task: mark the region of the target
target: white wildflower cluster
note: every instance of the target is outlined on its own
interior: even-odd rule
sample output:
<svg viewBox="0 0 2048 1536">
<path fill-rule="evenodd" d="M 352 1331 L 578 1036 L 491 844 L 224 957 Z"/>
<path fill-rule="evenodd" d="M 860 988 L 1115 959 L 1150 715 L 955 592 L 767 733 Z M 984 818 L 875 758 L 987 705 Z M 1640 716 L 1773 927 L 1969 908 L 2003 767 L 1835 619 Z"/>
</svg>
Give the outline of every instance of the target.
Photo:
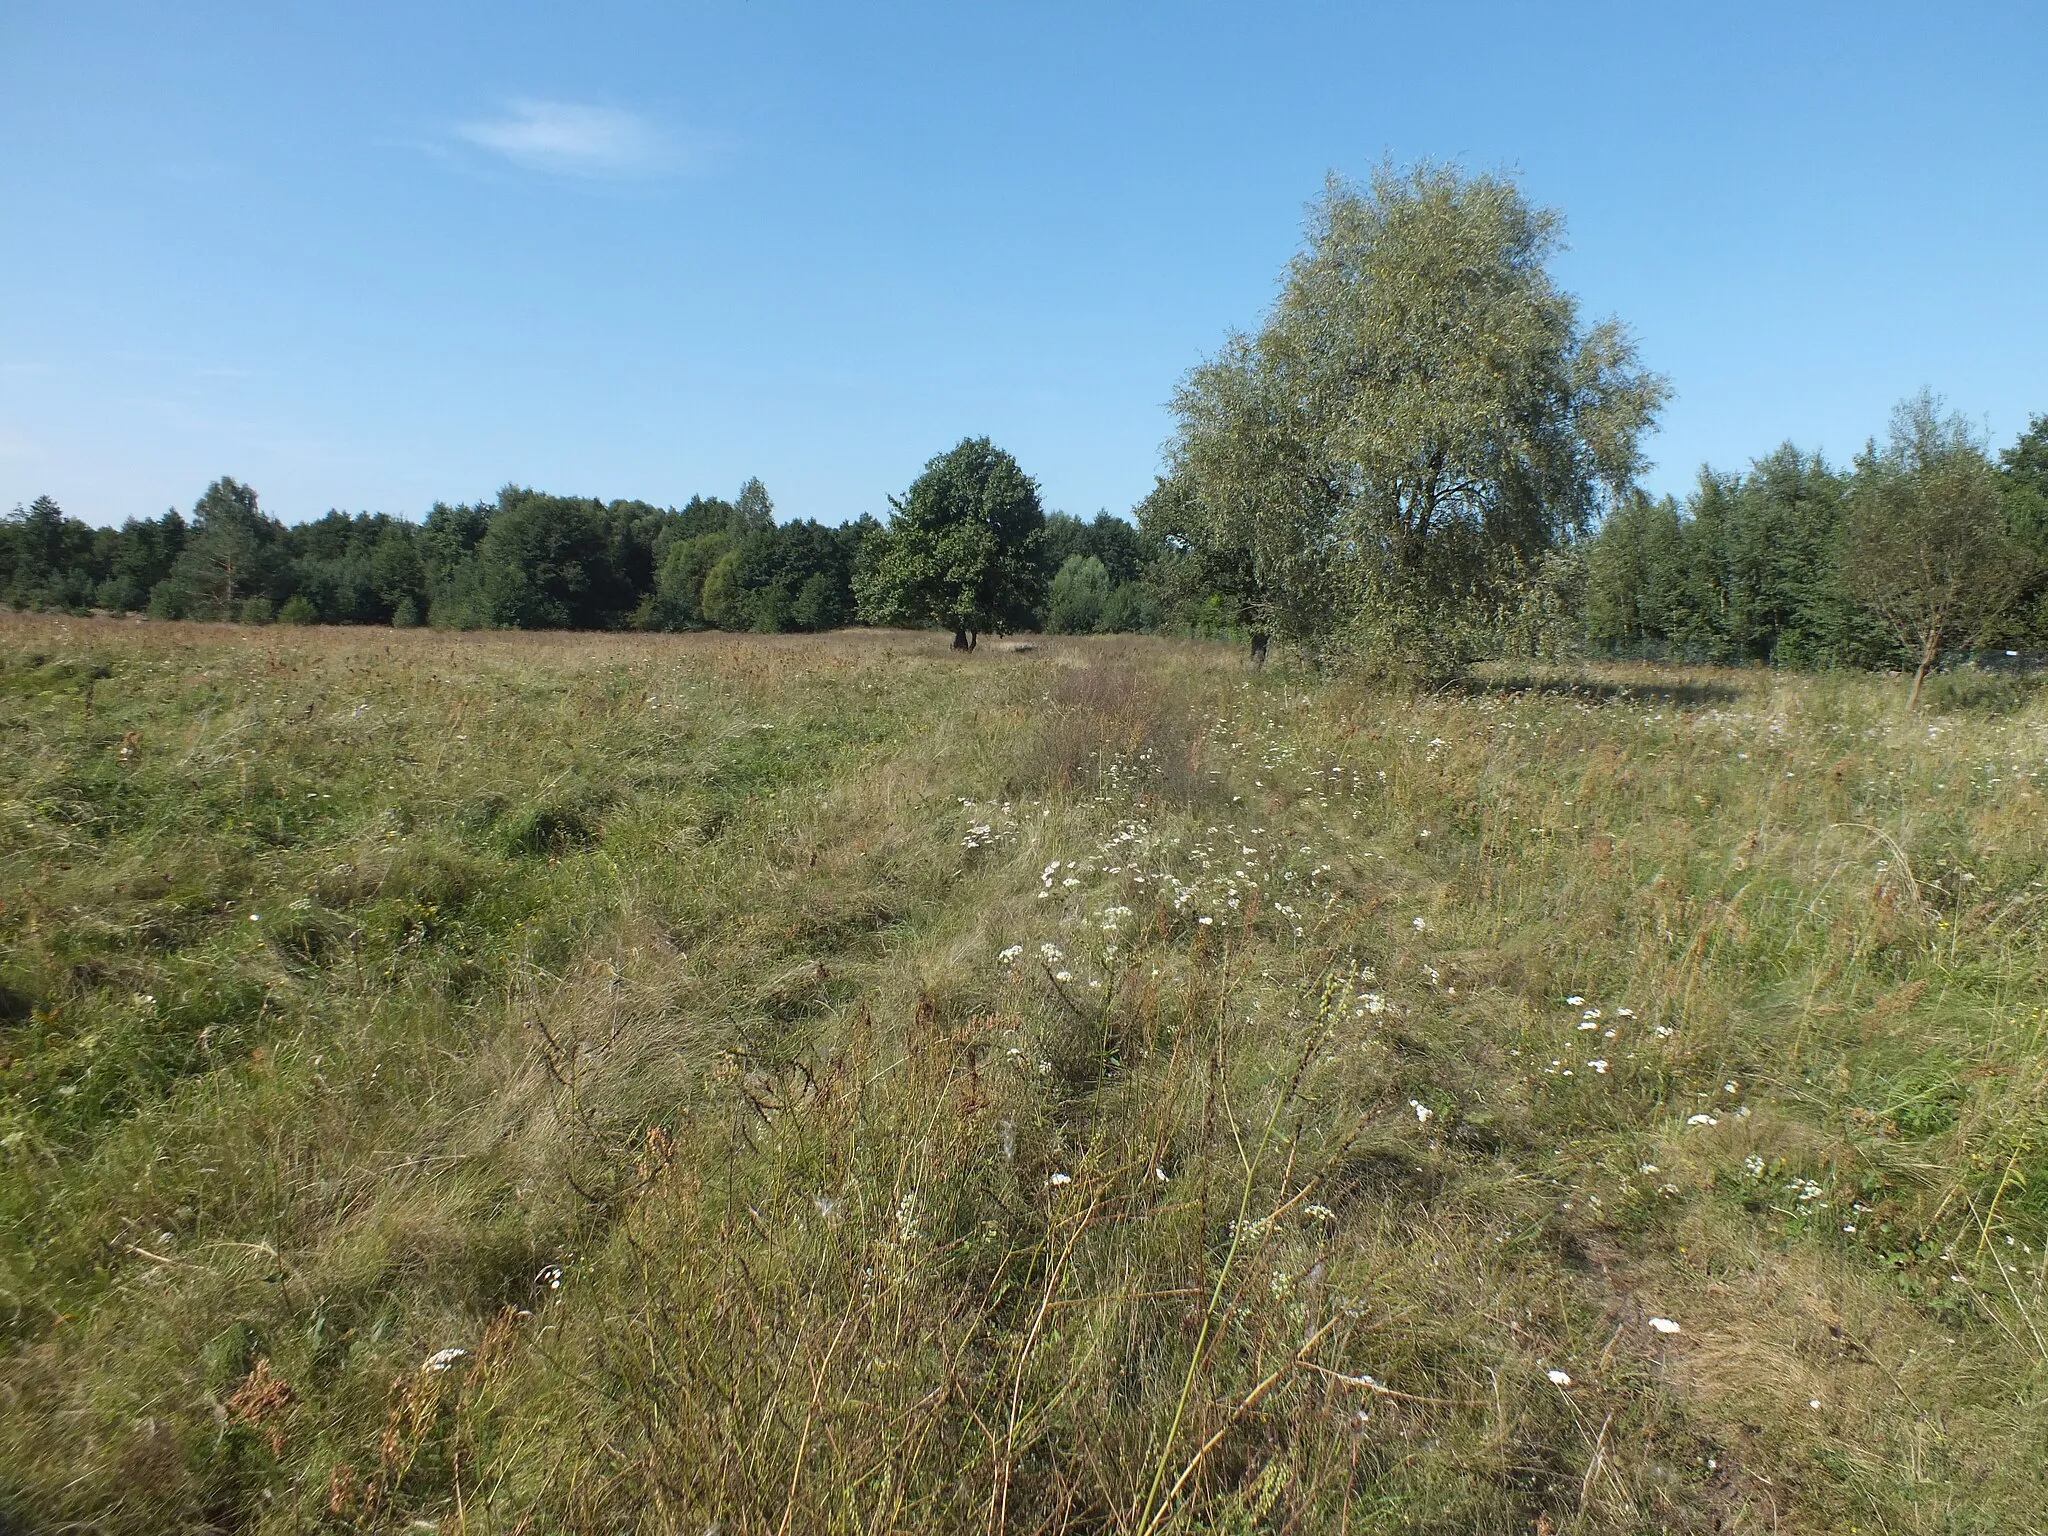
<svg viewBox="0 0 2048 1536">
<path fill-rule="evenodd" d="M 920 1235 L 919 1198 L 915 1190 L 906 1192 L 900 1197 L 895 1212 L 895 1223 L 898 1242 L 907 1245 L 913 1243 Z"/>
<path fill-rule="evenodd" d="M 1618 1005 L 1609 1010 L 1583 994 L 1575 993 L 1562 998 L 1562 1006 L 1576 1013 L 1573 1033 L 1593 1033 L 1597 1039 L 1586 1043 L 1597 1049 L 1603 1041 L 1623 1042 L 1624 1031 L 1631 1029 L 1637 1018 L 1635 1009 Z M 1609 1076 L 1615 1067 L 1611 1056 L 1603 1054 L 1590 1057 L 1581 1062 L 1564 1057 L 1552 1058 L 1543 1075 L 1574 1078 L 1582 1067 L 1595 1077 Z M 1636 1061 L 1637 1051 L 1624 1048 L 1621 1053 L 1623 1061 Z M 1673 1031 L 1661 1027 L 1654 1032 L 1657 1038 L 1667 1038 Z"/>
<path fill-rule="evenodd" d="M 971 799 L 962 799 L 960 804 L 969 821 L 960 845 L 970 850 L 996 846 L 999 842 L 1015 840 L 1019 832 L 1013 806 L 1008 802 L 977 802 Z"/>
</svg>

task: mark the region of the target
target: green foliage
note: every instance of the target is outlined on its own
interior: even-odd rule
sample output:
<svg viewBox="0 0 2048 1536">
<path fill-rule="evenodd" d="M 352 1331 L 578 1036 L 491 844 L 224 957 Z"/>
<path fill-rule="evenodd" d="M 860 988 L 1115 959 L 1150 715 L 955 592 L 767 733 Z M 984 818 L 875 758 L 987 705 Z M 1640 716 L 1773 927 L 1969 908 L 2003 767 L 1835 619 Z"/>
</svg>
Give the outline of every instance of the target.
<svg viewBox="0 0 2048 1536">
<path fill-rule="evenodd" d="M 2048 650 L 2048 414 L 2033 416 L 2018 441 L 2000 453 L 2001 489 L 2005 498 L 2008 531 L 2026 552 L 2034 577 L 2029 590 L 2015 603 L 2013 621 L 2005 638 L 2014 643 Z"/>
<path fill-rule="evenodd" d="M 1075 554 L 1068 556 L 1055 575 L 1050 588 L 1045 626 L 1049 632 L 1057 634 L 1092 634 L 1102 629 L 1112 589 L 1109 573 L 1100 558 Z"/>
<path fill-rule="evenodd" d="M 1892 643 L 1861 608 L 1842 576 L 1842 516 L 1848 478 L 1789 444 L 1756 461 L 1745 476 L 1702 471 L 1697 489 L 1685 503 L 1632 497 L 1616 507 L 1587 546 L 1588 588 L 1584 627 L 1591 642 L 1611 653 L 1810 667 L 1883 661 Z"/>
<path fill-rule="evenodd" d="M 666 630 L 678 630 L 702 627 L 712 622 L 704 613 L 702 604 L 708 575 L 732 551 L 732 534 L 721 530 L 678 539 L 667 548 L 659 568 L 649 627 Z"/>
<path fill-rule="evenodd" d="M 501 492 L 487 531 L 476 550 L 482 618 L 495 627 L 522 629 L 603 628 L 620 609 L 623 583 L 614 564 L 601 503 L 543 495 L 510 486 Z"/>
<path fill-rule="evenodd" d="M 288 565 L 282 546 L 283 525 L 261 512 L 255 491 L 225 476 L 211 485 L 194 506 L 190 536 L 165 579 L 180 617 L 235 619 L 245 602 L 257 596 L 273 602 L 285 595 L 289 580 Z"/>
<path fill-rule="evenodd" d="M 1404 173 L 1385 165 L 1363 189 L 1333 179 L 1311 214 L 1308 243 L 1290 265 L 1280 298 L 1256 337 L 1238 336 L 1186 379 L 1175 397 L 1173 532 L 1231 581 L 1226 590 L 1250 628 L 1304 641 L 1349 628 L 1387 649 L 1456 662 L 1451 632 L 1472 629 L 1458 620 L 1627 492 L 1641 466 L 1638 444 L 1668 392 L 1664 381 L 1640 367 L 1632 342 L 1614 321 L 1582 328 L 1574 299 L 1555 287 L 1545 267 L 1560 239 L 1558 215 L 1530 207 L 1510 180 L 1424 164 Z"/>
<path fill-rule="evenodd" d="M 981 631 L 1000 633 L 1028 624 L 1043 596 L 1045 580 L 1040 551 L 1044 519 L 1036 485 L 1007 454 L 984 438 L 966 440 L 930 461 L 902 499 L 892 498 L 890 524 L 865 540 L 853 583 L 860 619 L 869 624 L 936 625 L 954 630 L 957 645 L 970 646 Z"/>
<path fill-rule="evenodd" d="M 1945 645 L 1975 646 L 1988 636 L 2037 578 L 2026 549 L 2008 531 L 2008 511 L 1995 470 L 1961 416 L 1941 417 L 1938 400 L 1925 392 L 1896 410 L 1887 449 L 1866 454 L 1859 462 L 1850 497 L 1844 549 L 1845 579 L 1852 590 L 1893 632 L 1915 665 L 1913 702 Z"/>
</svg>

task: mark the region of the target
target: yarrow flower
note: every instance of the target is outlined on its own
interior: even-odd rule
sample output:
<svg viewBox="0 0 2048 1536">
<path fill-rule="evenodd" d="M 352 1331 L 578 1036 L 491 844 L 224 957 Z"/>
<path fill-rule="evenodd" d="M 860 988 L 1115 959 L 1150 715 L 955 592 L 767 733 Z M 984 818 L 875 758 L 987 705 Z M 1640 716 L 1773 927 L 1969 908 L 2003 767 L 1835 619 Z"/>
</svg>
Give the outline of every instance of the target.
<svg viewBox="0 0 2048 1536">
<path fill-rule="evenodd" d="M 1678 1323 L 1670 1319 L 1662 1317 L 1651 1317 L 1648 1321 L 1648 1326 L 1656 1332 L 1666 1335 L 1676 1335 L 1682 1331 Z"/>
<path fill-rule="evenodd" d="M 1549 1381 L 1560 1387 L 1567 1387 L 1572 1385 L 1572 1379 L 1566 1372 L 1556 1369 L 1551 1369 L 1546 1372 Z"/>
<path fill-rule="evenodd" d="M 434 1373 L 444 1372 L 469 1355 L 469 1350 L 459 1347 L 450 1347 L 439 1350 L 427 1358 L 420 1367 L 423 1372 Z"/>
<path fill-rule="evenodd" d="M 997 959 L 999 964 L 1007 966 L 1014 964 L 1023 954 L 1023 947 L 1020 943 L 1008 947 L 999 952 Z"/>
<path fill-rule="evenodd" d="M 1431 1118 L 1434 1112 L 1426 1105 L 1416 1099 L 1411 1099 L 1408 1103 L 1414 1112 L 1419 1124 L 1424 1124 Z"/>
<path fill-rule="evenodd" d="M 1066 1185 L 1072 1183 L 1072 1176 L 1064 1172 L 1055 1172 L 1049 1176 L 1048 1184 L 1054 1187 Z"/>
</svg>

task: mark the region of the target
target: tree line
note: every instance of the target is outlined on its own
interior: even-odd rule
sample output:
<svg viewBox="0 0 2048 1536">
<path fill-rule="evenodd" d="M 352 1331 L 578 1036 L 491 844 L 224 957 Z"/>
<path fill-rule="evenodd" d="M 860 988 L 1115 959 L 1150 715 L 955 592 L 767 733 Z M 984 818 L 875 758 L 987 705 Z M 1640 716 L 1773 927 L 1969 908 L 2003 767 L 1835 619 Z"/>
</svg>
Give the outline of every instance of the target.
<svg viewBox="0 0 2048 1536">
<path fill-rule="evenodd" d="M 966 632 L 1037 628 L 1063 633 L 1218 630 L 1225 621 L 1199 604 L 1177 606 L 1152 578 L 1161 552 L 1132 522 L 1104 511 L 1090 521 L 1040 509 L 1036 484 L 987 440 L 972 440 L 935 459 L 897 506 L 920 509 L 934 528 L 959 511 L 942 495 L 946 487 L 996 472 L 1013 495 L 1012 522 L 973 549 L 955 539 L 940 562 L 906 584 L 904 565 L 915 514 L 901 510 L 889 528 L 870 515 L 839 526 L 775 519 L 773 500 L 757 478 L 731 499 L 696 496 L 681 508 L 551 495 L 511 486 L 486 503 L 434 506 L 422 522 L 337 511 L 291 526 L 262 511 L 256 491 L 228 477 L 209 485 L 191 510 L 100 529 L 68 516 L 47 496 L 0 522 L 0 600 L 18 609 L 145 614 L 158 619 L 523 629 L 821 631 L 856 623 L 950 624 L 958 616 Z M 978 594 L 966 600 L 944 585 L 948 579 Z"/>
<path fill-rule="evenodd" d="M 1635 497 L 1616 509 L 1584 548 L 1584 623 L 1589 644 L 1610 654 L 1802 667 L 1907 665 L 1921 679 L 1945 649 L 2048 649 L 2048 415 L 2035 415 L 2017 441 L 1993 458 L 1969 423 L 1924 392 L 1897 407 L 1884 442 L 1873 441 L 1844 468 L 1786 443 L 1739 474 L 1702 470 L 1697 487 L 1684 499 Z"/>
<path fill-rule="evenodd" d="M 1685 499 L 1644 495 L 1642 445 L 1670 392 L 1617 319 L 1588 320 L 1548 271 L 1563 234 L 1560 215 L 1529 203 L 1511 179 L 1427 163 L 1326 185 L 1272 307 L 1255 332 L 1233 334 L 1179 383 L 1163 473 L 1131 517 L 1046 515 L 1035 480 L 988 438 L 970 438 L 930 460 L 883 520 L 779 522 L 758 479 L 729 501 L 696 496 L 682 509 L 503 490 L 493 503 L 435 507 L 421 523 L 342 512 L 286 528 L 231 478 L 211 485 L 191 512 L 99 530 L 68 518 L 46 497 L 0 524 L 0 595 L 16 606 L 149 613 L 152 617 L 515 628 L 821 630 L 852 623 L 940 627 L 964 650 L 1005 630 L 1235 634 L 1260 662 L 1275 639 L 1315 654 L 1442 674 L 1484 657 L 1563 650 L 1796 666 L 1905 665 L 1919 682 L 1948 650 L 2048 645 L 2048 416 L 1995 458 L 1977 433 L 1923 392 L 1845 469 L 1787 444 L 1738 473 L 1707 469 Z"/>
</svg>

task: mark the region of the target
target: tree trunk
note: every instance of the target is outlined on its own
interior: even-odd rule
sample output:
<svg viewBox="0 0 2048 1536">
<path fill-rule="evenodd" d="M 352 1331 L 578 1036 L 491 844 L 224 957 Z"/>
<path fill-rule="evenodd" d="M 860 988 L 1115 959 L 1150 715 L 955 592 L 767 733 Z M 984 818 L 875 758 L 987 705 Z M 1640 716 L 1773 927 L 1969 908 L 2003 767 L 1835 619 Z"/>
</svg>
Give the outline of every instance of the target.
<svg viewBox="0 0 2048 1536">
<path fill-rule="evenodd" d="M 964 651 L 971 649 L 969 638 L 965 629 L 956 627 L 953 636 L 952 649 Z"/>
<path fill-rule="evenodd" d="M 1923 643 L 1921 659 L 1915 674 L 1912 688 L 1909 698 L 1909 709 L 1917 709 L 1921 695 L 1924 679 L 1938 658 L 1941 635 L 1938 629 L 1929 634 Z"/>
<path fill-rule="evenodd" d="M 1269 634 L 1261 632 L 1252 632 L 1251 637 L 1251 663 L 1254 670 L 1263 669 L 1267 661 Z"/>
<path fill-rule="evenodd" d="M 969 630 L 967 647 L 970 652 L 975 650 L 978 645 L 978 631 L 974 630 Z"/>
</svg>

